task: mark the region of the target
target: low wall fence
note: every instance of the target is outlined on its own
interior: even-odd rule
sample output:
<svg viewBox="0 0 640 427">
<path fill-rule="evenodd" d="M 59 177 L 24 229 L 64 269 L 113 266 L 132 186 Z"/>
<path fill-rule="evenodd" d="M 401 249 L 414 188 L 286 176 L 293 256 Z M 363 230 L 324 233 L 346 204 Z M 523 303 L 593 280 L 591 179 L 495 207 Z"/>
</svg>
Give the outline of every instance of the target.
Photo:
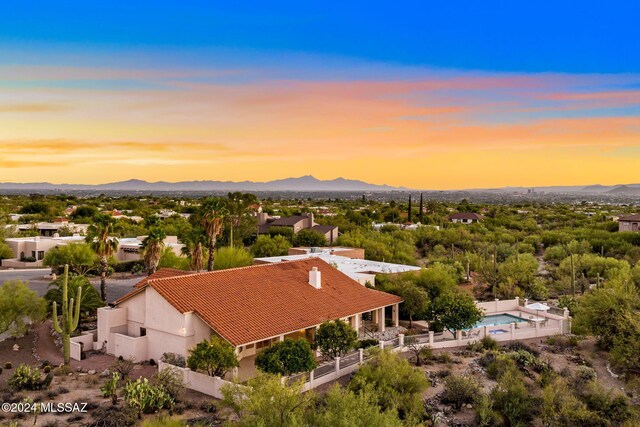
<svg viewBox="0 0 640 427">
<path fill-rule="evenodd" d="M 173 369 L 182 375 L 183 382 L 186 388 L 200 392 L 218 399 L 222 399 L 223 397 L 221 389 L 225 384 L 232 385 L 237 385 L 234 383 L 223 379 L 196 372 L 188 368 L 184 368 L 172 365 L 165 362 L 159 361 L 158 364 L 158 371 L 160 372 L 166 369 Z"/>
</svg>

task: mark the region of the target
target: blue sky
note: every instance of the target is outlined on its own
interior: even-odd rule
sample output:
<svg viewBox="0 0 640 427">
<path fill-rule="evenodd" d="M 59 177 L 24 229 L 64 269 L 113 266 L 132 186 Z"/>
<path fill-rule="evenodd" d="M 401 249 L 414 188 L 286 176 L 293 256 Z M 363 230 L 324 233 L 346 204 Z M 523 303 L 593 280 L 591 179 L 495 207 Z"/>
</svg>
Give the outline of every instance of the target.
<svg viewBox="0 0 640 427">
<path fill-rule="evenodd" d="M 616 73 L 637 71 L 640 67 L 640 38 L 637 31 L 640 3 L 633 1 L 538 1 L 534 2 L 498 1 L 312 2 L 231 2 L 199 1 L 181 2 L 160 0 L 151 2 L 34 1 L 5 4 L 0 15 L 0 43 L 23 51 L 30 46 L 48 55 L 63 54 L 78 48 L 86 53 L 97 49 L 153 52 L 182 51 L 183 57 L 195 62 L 220 62 L 236 56 L 248 62 L 256 52 L 255 61 L 276 62 L 279 55 L 298 53 L 404 65 L 473 70 L 503 71 Z M 13 55 L 3 57 L 2 62 L 11 61 Z"/>
<path fill-rule="evenodd" d="M 435 189 L 504 186 L 640 182 L 637 167 L 640 161 L 640 2 L 481 1 L 334 2 L 62 1 L 5 2 L 0 11 L 0 181 L 102 182 L 134 178 L 153 180 L 264 180 L 311 174 L 328 179 L 338 176 L 416 188 Z"/>
</svg>

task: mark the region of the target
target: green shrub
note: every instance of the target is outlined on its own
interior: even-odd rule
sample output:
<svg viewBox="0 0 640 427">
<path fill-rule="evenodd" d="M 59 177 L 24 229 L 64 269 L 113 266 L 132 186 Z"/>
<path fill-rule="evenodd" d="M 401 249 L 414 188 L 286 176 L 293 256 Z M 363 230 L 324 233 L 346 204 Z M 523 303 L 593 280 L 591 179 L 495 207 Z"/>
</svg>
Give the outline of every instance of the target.
<svg viewBox="0 0 640 427">
<path fill-rule="evenodd" d="M 25 364 L 22 364 L 17 367 L 13 375 L 9 380 L 9 384 L 17 390 L 35 390 L 40 387 L 41 375 L 39 369 Z"/>
<path fill-rule="evenodd" d="M 486 350 L 497 350 L 499 346 L 498 347 L 498 343 L 496 340 L 489 336 L 484 336 L 480 341 L 481 345 L 482 343 L 482 348 Z"/>
<path fill-rule="evenodd" d="M 100 390 L 101 390 L 103 397 L 112 399 L 111 400 L 114 406 L 117 402 L 118 397 L 117 394 L 118 385 L 120 380 L 120 373 L 114 372 L 109 380 L 107 380 Z"/>
<path fill-rule="evenodd" d="M 51 366 L 47 365 L 45 367 L 44 365 L 43 371 L 46 375 L 47 374 L 51 372 Z"/>
<path fill-rule="evenodd" d="M 143 413 L 151 413 L 172 406 L 174 402 L 170 395 L 162 388 L 150 384 L 146 378 L 143 379 L 139 378 L 135 381 L 128 381 L 124 388 L 124 397 L 127 405 L 136 411 L 140 420 Z"/>
<path fill-rule="evenodd" d="M 358 349 L 363 348 L 361 349 L 366 349 L 372 347 L 378 346 L 379 345 L 379 341 L 375 339 L 365 339 L 357 341 L 355 348 Z"/>
<path fill-rule="evenodd" d="M 165 390 L 174 401 L 177 402 L 181 401 L 185 388 L 183 374 L 175 368 L 165 368 L 154 375 L 152 379 L 153 384 Z"/>
<path fill-rule="evenodd" d="M 169 352 L 165 353 L 164 352 L 160 360 L 164 362 L 178 367 L 182 367 L 182 368 L 186 367 L 186 362 L 185 358 L 181 355 L 175 353 Z"/>
<path fill-rule="evenodd" d="M 493 402 L 493 409 L 499 413 L 510 426 L 528 425 L 535 415 L 533 411 L 534 407 L 534 401 L 529 392 L 522 378 L 521 374 L 514 369 L 507 369 L 500 377 L 497 386 L 492 390 L 490 395 Z"/>
<path fill-rule="evenodd" d="M 7 369 L 12 369 L 12 363 L 10 362 L 6 362 L 4 366 L 6 370 Z"/>
<path fill-rule="evenodd" d="M 495 380 L 501 378 L 506 372 L 511 371 L 518 371 L 514 360 L 508 356 L 503 354 L 499 354 L 501 355 L 496 356 L 494 360 L 488 364 L 486 368 L 488 377 Z"/>
<path fill-rule="evenodd" d="M 451 404 L 455 408 L 458 410 L 465 404 L 472 403 L 476 397 L 480 392 L 480 388 L 477 382 L 472 377 L 453 375 L 449 375 L 445 380 L 445 386 L 442 398 L 443 403 Z"/>
<path fill-rule="evenodd" d="M 261 372 L 288 376 L 300 372 L 307 372 L 315 369 L 317 365 L 314 354 L 308 341 L 304 338 L 296 339 L 287 339 L 283 341 L 276 343 L 267 349 L 258 354 L 255 360 L 255 365 Z"/>
<path fill-rule="evenodd" d="M 493 405 L 489 396 L 483 393 L 479 393 L 474 400 L 474 407 L 476 414 L 476 421 L 479 427 L 492 427 L 502 424 L 502 418 L 497 412 L 493 410 Z"/>
</svg>

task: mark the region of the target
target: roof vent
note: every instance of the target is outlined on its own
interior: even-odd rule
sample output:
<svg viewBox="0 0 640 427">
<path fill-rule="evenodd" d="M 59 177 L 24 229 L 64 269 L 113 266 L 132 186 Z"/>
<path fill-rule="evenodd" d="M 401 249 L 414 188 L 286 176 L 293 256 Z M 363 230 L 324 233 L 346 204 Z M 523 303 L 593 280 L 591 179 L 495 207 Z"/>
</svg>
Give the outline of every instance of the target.
<svg viewBox="0 0 640 427">
<path fill-rule="evenodd" d="M 321 273 L 318 269 L 317 267 L 313 267 L 311 271 L 309 273 L 309 284 L 315 288 L 318 289 L 322 288 L 321 287 Z"/>
</svg>

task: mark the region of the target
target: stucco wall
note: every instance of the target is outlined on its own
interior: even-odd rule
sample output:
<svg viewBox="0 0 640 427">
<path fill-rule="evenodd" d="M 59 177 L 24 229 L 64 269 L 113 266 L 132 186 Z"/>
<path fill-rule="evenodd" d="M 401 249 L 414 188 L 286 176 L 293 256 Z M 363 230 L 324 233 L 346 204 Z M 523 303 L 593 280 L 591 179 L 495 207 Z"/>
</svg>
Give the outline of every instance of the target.
<svg viewBox="0 0 640 427">
<path fill-rule="evenodd" d="M 147 353 L 147 346 L 148 342 L 146 336 L 142 337 L 131 337 L 120 334 L 114 334 L 115 342 L 115 348 L 114 355 L 117 357 L 121 356 L 124 358 L 132 358 L 138 361 L 148 360 Z"/>
</svg>

